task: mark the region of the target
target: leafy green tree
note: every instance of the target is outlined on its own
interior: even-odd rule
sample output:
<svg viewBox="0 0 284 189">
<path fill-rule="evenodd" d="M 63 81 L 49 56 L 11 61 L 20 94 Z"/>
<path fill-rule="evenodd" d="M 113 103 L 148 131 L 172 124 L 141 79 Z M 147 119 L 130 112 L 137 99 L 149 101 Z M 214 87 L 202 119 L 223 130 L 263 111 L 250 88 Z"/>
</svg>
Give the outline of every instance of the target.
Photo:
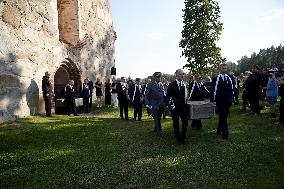
<svg viewBox="0 0 284 189">
<path fill-rule="evenodd" d="M 186 68 L 193 74 L 198 73 L 204 74 L 208 74 L 217 67 L 221 63 L 226 60 L 221 58 L 220 48 L 216 46 L 216 43 L 219 39 L 219 37 L 223 28 L 222 25 L 223 25 L 219 20 L 220 9 L 218 3 L 213 0 L 185 0 L 185 9 L 183 9 L 184 14 L 183 17 L 183 22 L 184 24 L 182 32 L 182 38 L 179 45 L 183 48 L 182 55 L 186 58 L 188 63 L 183 67 Z"/>
<path fill-rule="evenodd" d="M 238 68 L 237 64 L 233 63 L 235 62 L 227 61 L 226 63 L 228 66 L 229 72 L 233 72 L 234 74 L 239 75 L 240 74 Z"/>
<path fill-rule="evenodd" d="M 244 56 L 239 60 L 238 61 L 238 68 L 240 72 L 241 73 L 245 73 L 245 71 L 247 71 L 251 69 L 250 58 L 248 56 Z"/>
<path fill-rule="evenodd" d="M 271 68 L 272 65 L 274 65 L 279 69 L 283 69 L 284 67 L 284 46 L 283 48 L 281 44 L 277 47 L 271 46 L 270 48 L 264 49 L 260 49 L 259 53 L 257 55 L 254 51 L 251 55 L 250 58 L 248 56 L 244 56 L 239 60 L 238 61 L 237 70 L 239 71 L 236 73 L 243 73 L 248 70 L 250 70 L 253 64 L 254 64 L 258 65 L 260 69 L 267 69 Z"/>
</svg>

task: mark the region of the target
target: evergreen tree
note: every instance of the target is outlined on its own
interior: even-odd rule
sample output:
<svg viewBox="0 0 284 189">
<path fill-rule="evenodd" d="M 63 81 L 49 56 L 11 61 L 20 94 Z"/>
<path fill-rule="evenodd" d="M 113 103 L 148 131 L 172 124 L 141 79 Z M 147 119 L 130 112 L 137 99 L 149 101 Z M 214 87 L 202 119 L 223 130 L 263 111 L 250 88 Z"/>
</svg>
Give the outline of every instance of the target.
<svg viewBox="0 0 284 189">
<path fill-rule="evenodd" d="M 187 58 L 187 63 L 184 67 L 188 69 L 192 74 L 198 73 L 207 74 L 218 67 L 219 64 L 225 61 L 221 56 L 220 48 L 216 46 L 216 43 L 219 39 L 222 29 L 222 24 L 219 20 L 220 9 L 218 3 L 213 0 L 185 0 L 185 9 L 183 9 L 184 14 L 183 17 L 183 22 L 184 24 L 182 32 L 182 38 L 180 42 L 180 47 L 184 48 L 181 55 Z"/>
</svg>

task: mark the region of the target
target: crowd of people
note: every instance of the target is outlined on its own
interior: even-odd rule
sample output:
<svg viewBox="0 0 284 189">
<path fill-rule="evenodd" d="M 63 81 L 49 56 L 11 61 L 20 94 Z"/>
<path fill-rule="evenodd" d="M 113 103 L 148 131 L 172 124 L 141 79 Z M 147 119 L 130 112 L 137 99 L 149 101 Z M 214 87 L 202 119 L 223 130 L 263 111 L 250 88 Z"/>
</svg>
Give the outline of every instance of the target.
<svg viewBox="0 0 284 189">
<path fill-rule="evenodd" d="M 175 75 L 175 80 L 170 82 L 164 79 L 161 72 L 155 72 L 151 77 L 143 81 L 139 78 L 134 79 L 123 77 L 119 79 L 106 79 L 106 83 L 102 83 L 101 79 L 97 78 L 95 84 L 87 78 L 85 78 L 80 88 L 80 97 L 83 98 L 83 106 L 82 110 L 86 113 L 90 112 L 93 100 L 92 97 L 93 89 L 95 89 L 96 102 L 97 108 L 104 106 L 117 108 L 119 105 L 119 117 L 124 120 L 129 120 L 128 109 L 130 104 L 134 107 L 133 121 L 142 121 L 142 113 L 143 107 L 147 108 L 148 115 L 153 117 L 154 123 L 154 131 L 160 139 L 164 137 L 161 124 L 161 117 L 165 118 L 170 112 L 172 119 L 172 123 L 175 136 L 178 143 L 183 144 L 187 144 L 188 140 L 186 136 L 188 126 L 190 109 L 187 101 L 204 101 L 206 98 L 216 105 L 216 112 L 219 117 L 217 132 L 223 139 L 228 139 L 229 131 L 227 122 L 230 106 L 234 104 L 238 106 L 240 90 L 242 90 L 242 111 L 246 111 L 250 107 L 250 114 L 255 115 L 259 115 L 263 105 L 270 105 L 270 114 L 272 118 L 276 118 L 276 107 L 277 97 L 280 96 L 280 107 L 279 124 L 284 124 L 284 73 L 275 69 L 269 69 L 264 72 L 259 70 L 258 66 L 254 65 L 251 70 L 237 77 L 233 73 L 229 73 L 227 64 L 221 64 L 219 68 L 219 74 L 210 80 L 204 80 L 201 75 L 194 75 L 190 82 L 186 84 L 184 81 L 184 72 L 180 69 L 176 70 Z M 72 112 L 76 117 L 78 114 L 75 103 L 75 94 L 74 81 L 71 79 L 65 88 L 65 96 L 66 112 L 69 116 Z M 45 102 L 46 116 L 51 117 L 51 94 L 52 90 L 47 71 L 42 81 L 42 89 Z M 203 127 L 201 119 L 193 119 L 190 127 L 200 129 Z M 179 122 L 181 120 L 181 129 Z"/>
</svg>

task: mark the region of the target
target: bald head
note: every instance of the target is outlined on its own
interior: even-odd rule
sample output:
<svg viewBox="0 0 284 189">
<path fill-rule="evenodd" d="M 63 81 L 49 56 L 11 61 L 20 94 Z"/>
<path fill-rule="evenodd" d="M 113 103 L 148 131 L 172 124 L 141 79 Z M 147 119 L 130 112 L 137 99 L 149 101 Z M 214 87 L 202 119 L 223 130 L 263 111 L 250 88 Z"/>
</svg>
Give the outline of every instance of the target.
<svg viewBox="0 0 284 189">
<path fill-rule="evenodd" d="M 175 74 L 176 78 L 178 81 L 182 81 L 184 76 L 184 73 L 182 69 L 177 69 L 179 70 L 176 70 Z"/>
</svg>

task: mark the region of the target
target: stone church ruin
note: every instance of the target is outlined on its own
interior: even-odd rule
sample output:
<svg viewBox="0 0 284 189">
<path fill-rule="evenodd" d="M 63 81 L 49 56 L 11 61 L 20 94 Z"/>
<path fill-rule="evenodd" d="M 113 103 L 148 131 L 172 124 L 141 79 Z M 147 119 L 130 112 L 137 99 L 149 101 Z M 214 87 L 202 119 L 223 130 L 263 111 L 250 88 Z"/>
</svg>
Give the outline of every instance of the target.
<svg viewBox="0 0 284 189">
<path fill-rule="evenodd" d="M 0 122 L 37 114 L 44 111 L 44 103 L 42 95 L 41 86 L 42 77 L 47 70 L 50 74 L 50 79 L 53 86 L 54 95 L 53 104 L 57 98 L 62 98 L 64 88 L 70 78 L 74 80 L 76 89 L 78 89 L 83 79 L 88 78 L 93 81 L 99 76 L 104 80 L 111 75 L 111 68 L 115 67 L 114 58 L 114 51 L 115 33 L 113 26 L 109 0 L 10 0 L 0 0 Z"/>
</svg>

